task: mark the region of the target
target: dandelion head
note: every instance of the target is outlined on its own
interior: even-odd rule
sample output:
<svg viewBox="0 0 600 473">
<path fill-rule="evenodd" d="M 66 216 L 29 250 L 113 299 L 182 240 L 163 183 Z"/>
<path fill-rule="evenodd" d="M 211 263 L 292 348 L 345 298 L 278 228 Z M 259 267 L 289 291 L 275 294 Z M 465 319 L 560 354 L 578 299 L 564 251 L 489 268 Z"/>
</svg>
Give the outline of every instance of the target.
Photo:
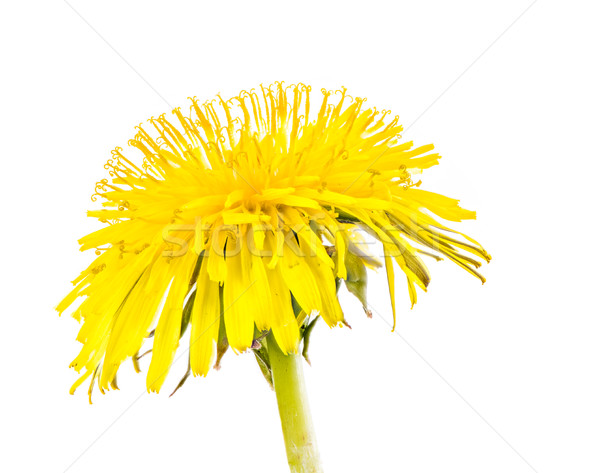
<svg viewBox="0 0 600 473">
<path fill-rule="evenodd" d="M 476 268 L 491 258 L 477 242 L 440 222 L 475 218 L 475 213 L 459 207 L 457 200 L 423 190 L 415 177 L 440 161 L 431 144 L 417 147 L 401 138 L 402 127 L 388 111 L 366 107 L 365 99 L 349 96 L 345 90 L 312 92 L 310 86 L 276 84 L 243 92 L 231 99 L 218 98 L 203 103 L 191 97 L 189 110 L 174 109 L 168 120 L 165 114 L 136 127 L 137 133 L 129 142 L 130 153 L 116 147 L 105 166 L 108 176 L 97 184 L 92 199 L 98 207 L 87 214 L 103 223 L 100 229 L 80 239 L 81 250 L 94 250 L 97 258 L 73 282 L 74 288 L 56 308 L 60 313 L 68 309 L 82 323 L 77 339 L 84 345 L 71 366 L 81 374 L 71 392 L 91 377 L 90 392 L 96 381 L 101 391 L 117 387 L 117 370 L 130 357 L 138 370 L 141 350 L 148 344 L 147 389 L 158 393 L 178 352 L 189 358 L 189 373 L 205 376 L 229 348 L 238 353 L 253 349 L 261 367 L 261 339 L 270 331 L 283 353 L 298 353 L 318 317 L 331 328 L 346 324 L 336 293 L 342 281 L 370 315 L 366 297 L 367 269 L 385 267 L 395 322 L 395 274 L 404 274 L 412 305 L 417 301 L 417 288 L 426 291 L 430 277 L 421 255 L 449 259 L 483 281 Z M 367 249 L 366 238 L 379 243 L 380 259 Z M 189 349 L 178 348 L 185 336 L 189 339 Z"/>
</svg>

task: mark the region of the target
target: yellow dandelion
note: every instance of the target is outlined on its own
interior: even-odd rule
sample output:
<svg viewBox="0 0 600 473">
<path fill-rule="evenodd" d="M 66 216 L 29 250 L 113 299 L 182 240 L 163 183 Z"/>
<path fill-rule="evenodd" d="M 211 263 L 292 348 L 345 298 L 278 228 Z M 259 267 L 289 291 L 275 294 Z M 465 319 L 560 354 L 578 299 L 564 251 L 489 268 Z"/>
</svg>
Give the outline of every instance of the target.
<svg viewBox="0 0 600 473">
<path fill-rule="evenodd" d="M 413 305 L 417 299 L 417 288 L 425 291 L 431 278 L 420 256 L 446 257 L 483 281 L 476 268 L 491 258 L 476 241 L 441 224 L 440 219 L 455 222 L 476 217 L 474 212 L 460 208 L 457 200 L 421 189 L 414 176 L 440 162 L 431 145 L 417 146 L 401 140 L 402 125 L 386 111 L 365 107 L 365 99 L 349 96 L 344 89 L 334 92 L 323 90 L 316 99 L 309 86 L 276 84 L 243 92 L 227 101 L 220 97 L 202 104 L 193 97 L 188 114 L 176 108 L 170 121 L 163 115 L 137 127 L 137 134 L 128 144 L 138 152 L 127 157 L 117 147 L 105 166 L 110 176 L 98 183 L 92 201 L 101 200 L 101 208 L 87 212 L 107 225 L 79 240 L 82 251 L 94 249 L 98 258 L 73 281 L 75 287 L 57 307 L 60 313 L 76 305 L 72 315 L 83 323 L 77 338 L 84 346 L 70 366 L 81 374 L 71 391 L 91 377 L 90 391 L 96 381 L 101 391 L 116 387 L 117 372 L 125 359 L 132 358 L 137 368 L 143 343 L 152 342 L 147 379 L 148 391 L 160 391 L 184 333 L 189 332 L 189 366 L 192 374 L 205 376 L 229 346 L 236 353 L 253 350 L 267 379 L 274 382 L 280 407 L 293 397 L 288 391 L 303 388 L 276 368 L 283 363 L 297 363 L 299 347 L 307 348 L 308 336 L 318 317 L 332 328 L 346 323 L 336 293 L 341 280 L 369 313 L 366 297 L 366 269 L 380 265 L 364 248 L 361 231 L 380 242 L 395 322 L 395 276 L 403 273 Z M 287 450 L 291 465 L 297 460 L 298 452 Z"/>
</svg>

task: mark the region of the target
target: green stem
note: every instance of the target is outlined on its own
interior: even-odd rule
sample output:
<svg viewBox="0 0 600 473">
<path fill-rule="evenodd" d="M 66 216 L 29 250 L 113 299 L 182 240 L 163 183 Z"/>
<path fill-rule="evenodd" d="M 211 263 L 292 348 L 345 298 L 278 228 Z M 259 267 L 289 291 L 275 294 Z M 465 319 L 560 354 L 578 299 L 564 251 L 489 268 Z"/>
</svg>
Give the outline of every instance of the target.
<svg viewBox="0 0 600 473">
<path fill-rule="evenodd" d="M 303 360 L 301 356 L 295 354 L 285 355 L 280 349 L 271 332 L 267 339 L 269 358 L 277 400 L 289 466 L 292 473 L 323 473 L 321 465 L 305 387 L 302 364 Z"/>
</svg>

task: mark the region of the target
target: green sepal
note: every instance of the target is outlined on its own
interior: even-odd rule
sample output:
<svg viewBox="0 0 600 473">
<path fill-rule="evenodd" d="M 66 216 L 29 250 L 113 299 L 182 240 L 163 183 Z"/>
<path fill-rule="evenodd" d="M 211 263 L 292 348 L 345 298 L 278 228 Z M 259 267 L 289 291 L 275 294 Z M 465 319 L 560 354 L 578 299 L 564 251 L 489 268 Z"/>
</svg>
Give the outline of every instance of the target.
<svg viewBox="0 0 600 473">
<path fill-rule="evenodd" d="M 318 315 L 312 321 L 308 322 L 308 318 L 301 328 L 301 338 L 303 342 L 302 355 L 308 364 L 311 365 L 311 362 L 308 353 L 309 346 L 310 340 L 310 336 L 314 327 L 319 319 Z"/>
<path fill-rule="evenodd" d="M 346 287 L 350 293 L 354 295 L 362 304 L 364 310 L 368 317 L 371 317 L 371 313 L 368 308 L 367 299 L 367 272 L 365 264 L 360 257 L 349 252 L 347 252 L 345 258 L 345 263 L 347 274 L 347 278 L 345 282 Z"/>
<path fill-rule="evenodd" d="M 195 289 L 189 296 L 183 310 L 182 315 L 180 331 L 180 339 L 184 335 L 189 325 L 191 319 L 191 315 L 193 308 L 196 293 Z"/>
<path fill-rule="evenodd" d="M 262 374 L 272 390 L 274 390 L 274 386 L 273 381 L 272 372 L 269 359 L 268 351 L 265 346 L 261 344 L 259 348 L 252 350 L 255 356 L 257 362 Z"/>
</svg>

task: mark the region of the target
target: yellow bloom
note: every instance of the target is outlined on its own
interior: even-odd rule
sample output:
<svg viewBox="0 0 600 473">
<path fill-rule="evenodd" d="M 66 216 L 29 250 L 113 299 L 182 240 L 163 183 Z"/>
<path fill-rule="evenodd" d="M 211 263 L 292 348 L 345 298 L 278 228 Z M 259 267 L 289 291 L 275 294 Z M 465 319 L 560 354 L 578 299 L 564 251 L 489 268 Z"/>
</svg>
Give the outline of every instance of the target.
<svg viewBox="0 0 600 473">
<path fill-rule="evenodd" d="M 246 351 L 269 329 L 284 353 L 297 352 L 306 325 L 318 315 L 331 327 L 345 323 L 335 287 L 342 279 L 367 310 L 365 293 L 366 271 L 379 263 L 365 252 L 357 228 L 365 231 L 381 242 L 395 321 L 394 260 L 405 275 L 412 304 L 416 303 L 416 287 L 426 290 L 430 276 L 418 253 L 447 257 L 484 281 L 475 268 L 490 257 L 477 242 L 442 225 L 435 216 L 455 222 L 476 217 L 474 212 L 459 208 L 457 200 L 419 189 L 412 176 L 439 163 L 432 145 L 416 147 L 400 140 L 398 118 L 388 119 L 388 111 L 365 108 L 365 99 L 351 97 L 344 91 L 323 91 L 315 110 L 311 109 L 311 87 L 278 83 L 225 100 L 221 98 L 201 104 L 193 97 L 188 116 L 175 108 L 172 122 L 163 115 L 150 119 L 147 128 L 140 127 L 129 145 L 139 150 L 138 156 L 126 158 L 118 147 L 106 165 L 111 177 L 98 183 L 92 200 L 102 199 L 102 208 L 87 213 L 108 225 L 80 239 L 81 250 L 96 249 L 97 259 L 74 281 L 75 289 L 56 307 L 60 313 L 79 302 L 72 316 L 84 322 L 77 338 L 84 346 L 70 366 L 82 373 L 71 392 L 91 375 L 90 392 L 96 378 L 101 391 L 116 386 L 117 369 L 130 356 L 136 361 L 144 340 L 153 335 L 152 355 L 147 377 L 147 390 L 159 392 L 184 332 L 190 326 L 189 364 L 194 375 L 205 375 L 228 344 L 236 352 Z"/>
</svg>

